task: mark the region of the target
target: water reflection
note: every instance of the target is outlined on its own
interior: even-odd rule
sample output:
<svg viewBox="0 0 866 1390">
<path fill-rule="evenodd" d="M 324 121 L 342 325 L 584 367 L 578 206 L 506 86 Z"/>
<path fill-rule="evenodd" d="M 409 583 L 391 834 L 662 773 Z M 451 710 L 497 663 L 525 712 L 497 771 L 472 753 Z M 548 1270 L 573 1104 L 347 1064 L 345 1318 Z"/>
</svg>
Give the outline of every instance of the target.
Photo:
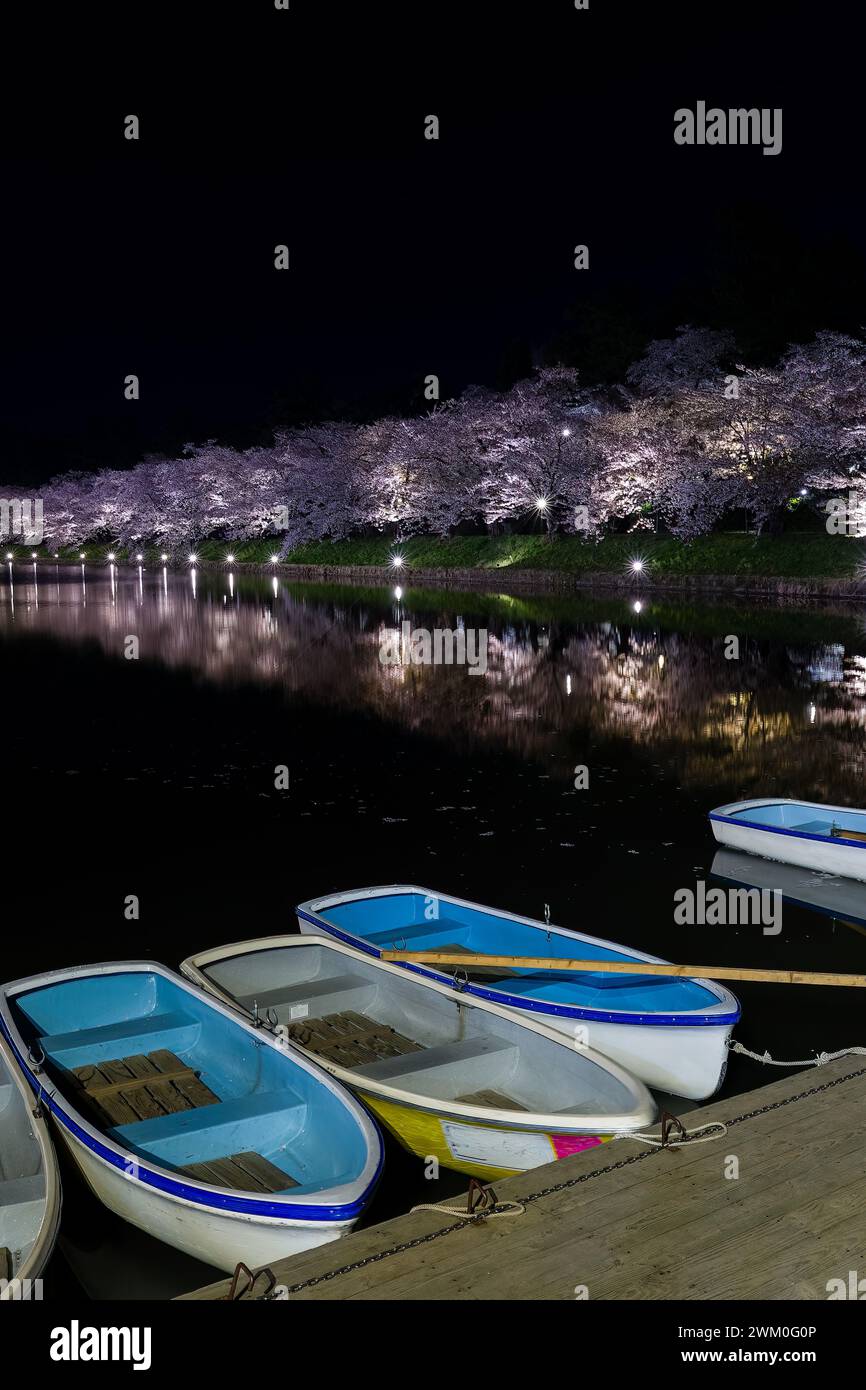
<svg viewBox="0 0 866 1390">
<path fill-rule="evenodd" d="M 713 877 L 744 887 L 780 892 L 787 903 L 810 910 L 857 927 L 862 931 L 866 926 L 866 884 L 841 877 L 777 862 L 726 848 L 716 850 L 711 869 Z"/>
<path fill-rule="evenodd" d="M 211 682 L 267 684 L 322 706 L 361 708 L 385 720 L 466 746 L 485 744 L 535 758 L 561 753 L 564 770 L 572 747 L 587 735 L 620 738 L 651 757 L 671 760 L 683 782 L 698 788 L 725 783 L 741 794 L 794 794 L 808 799 L 861 801 L 866 744 L 866 646 L 857 613 L 777 607 L 721 609 L 709 602 L 687 606 L 651 598 L 528 598 L 509 595 L 453 594 L 396 587 L 377 589 L 327 588 L 191 570 L 186 574 L 119 568 L 89 571 L 58 571 L 52 584 L 11 565 L 0 589 L 0 635 L 15 639 L 37 634 L 68 642 L 98 642 L 108 658 L 123 659 L 125 636 L 138 636 L 141 659 L 196 671 Z M 382 665 L 379 648 L 407 620 L 417 628 L 487 628 L 487 670 L 473 679 L 464 666 Z M 726 659 L 726 638 L 733 632 L 740 636 L 740 658 Z"/>
</svg>

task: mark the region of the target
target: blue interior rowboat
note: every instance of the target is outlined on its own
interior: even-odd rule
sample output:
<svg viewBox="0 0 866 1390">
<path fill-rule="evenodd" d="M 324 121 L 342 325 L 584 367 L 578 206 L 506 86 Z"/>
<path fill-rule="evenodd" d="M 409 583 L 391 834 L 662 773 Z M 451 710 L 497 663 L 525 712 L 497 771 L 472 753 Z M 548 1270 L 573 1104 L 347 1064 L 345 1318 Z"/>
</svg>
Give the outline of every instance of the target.
<svg viewBox="0 0 866 1390">
<path fill-rule="evenodd" d="M 866 812 L 841 806 L 784 799 L 780 800 L 754 799 L 722 805 L 708 813 L 715 839 L 728 847 L 794 865 L 866 881 Z"/>
<path fill-rule="evenodd" d="M 93 1190 L 108 1207 L 135 1225 L 220 1269 L 233 1270 L 240 1260 L 253 1268 L 335 1238 L 351 1229 L 372 1194 L 382 1167 L 382 1140 L 374 1122 L 348 1091 L 311 1060 L 167 969 L 149 961 L 79 967 L 35 976 L 1 987 L 0 1027 L 29 1083 L 57 1123 L 60 1134 Z"/>
<path fill-rule="evenodd" d="M 699 1100 L 713 1093 L 724 1077 L 730 1033 L 740 1014 L 738 1001 L 726 988 L 712 981 L 640 975 L 640 962 L 658 962 L 659 958 L 607 941 L 412 885 L 391 885 L 335 894 L 299 904 L 297 914 L 301 931 L 335 937 L 378 955 L 383 949 L 456 952 L 635 961 L 634 975 L 542 970 L 459 968 L 459 988 L 520 1012 L 529 1013 L 612 1058 L 653 1088 Z M 439 979 L 454 979 L 449 967 L 407 964 L 403 967 Z"/>
</svg>

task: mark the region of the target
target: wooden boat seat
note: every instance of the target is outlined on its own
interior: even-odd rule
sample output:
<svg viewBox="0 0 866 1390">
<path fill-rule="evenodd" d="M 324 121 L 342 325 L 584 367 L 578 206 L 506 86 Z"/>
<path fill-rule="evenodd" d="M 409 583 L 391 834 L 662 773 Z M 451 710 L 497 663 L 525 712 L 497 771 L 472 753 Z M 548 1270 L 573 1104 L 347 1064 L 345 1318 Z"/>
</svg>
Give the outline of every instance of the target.
<svg viewBox="0 0 866 1390">
<path fill-rule="evenodd" d="M 831 836 L 835 838 L 844 838 L 866 843 L 866 832 L 845 829 L 834 825 L 831 831 Z"/>
<path fill-rule="evenodd" d="M 277 1167 L 259 1153 L 248 1151 L 180 1167 L 177 1171 L 206 1183 L 221 1187 L 251 1192 L 274 1193 L 300 1186 L 297 1180 Z"/>
<path fill-rule="evenodd" d="M 350 1010 L 318 1018 L 306 1018 L 292 1023 L 288 1031 L 292 1041 L 335 1065 L 351 1069 L 384 1058 L 390 1058 L 422 1050 L 421 1045 L 385 1024 Z"/>
<path fill-rule="evenodd" d="M 71 1071 L 79 1086 L 79 1097 L 103 1125 L 123 1125 L 220 1103 L 220 1098 L 203 1083 L 195 1072 L 170 1051 L 160 1049 L 146 1055 L 141 1054 L 79 1066 Z"/>
<path fill-rule="evenodd" d="M 477 1084 L 490 1080 L 490 1060 L 495 1054 L 500 1067 L 518 1056 L 517 1044 L 490 1036 L 482 1036 L 439 1045 L 409 1054 L 384 1059 L 355 1068 L 359 1076 L 382 1081 L 417 1078 L 420 1089 L 432 1084 L 437 1088 L 452 1079 L 459 1082 L 462 1094 L 466 1094 L 473 1081 Z"/>
</svg>

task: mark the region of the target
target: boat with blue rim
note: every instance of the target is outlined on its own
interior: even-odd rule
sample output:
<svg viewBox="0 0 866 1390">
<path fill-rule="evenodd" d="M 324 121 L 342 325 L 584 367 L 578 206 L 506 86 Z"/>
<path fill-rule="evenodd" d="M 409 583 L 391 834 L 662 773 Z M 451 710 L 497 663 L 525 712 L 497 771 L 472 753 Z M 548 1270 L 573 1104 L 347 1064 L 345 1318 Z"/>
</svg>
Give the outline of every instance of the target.
<svg viewBox="0 0 866 1390">
<path fill-rule="evenodd" d="M 866 811 L 833 805 L 788 799 L 751 799 L 726 804 L 709 811 L 709 818 L 715 839 L 721 844 L 781 862 L 866 881 Z"/>
<path fill-rule="evenodd" d="M 162 966 L 150 961 L 85 966 L 44 973 L 4 985 L 0 994 L 0 1029 L 41 1106 L 52 1114 L 59 1133 L 92 1189 L 108 1208 L 141 1229 L 218 1268 L 232 1271 L 241 1260 L 253 1268 L 334 1239 L 349 1231 L 369 1202 L 383 1166 L 383 1144 L 375 1123 L 359 1103 L 315 1062 Z"/>
<path fill-rule="evenodd" d="M 405 964 L 400 966 L 435 979 L 448 980 L 465 992 L 531 1016 L 612 1059 L 653 1089 L 700 1100 L 716 1092 L 725 1074 L 730 1034 L 741 1013 L 736 996 L 715 981 L 641 975 L 639 963 L 659 963 L 659 958 L 613 942 L 413 885 L 388 885 L 337 893 L 306 901 L 296 908 L 301 932 L 331 936 L 377 955 L 383 950 L 436 950 L 456 953 L 635 961 L 635 974 L 473 967 L 470 961 L 451 975 L 448 967 Z"/>
</svg>

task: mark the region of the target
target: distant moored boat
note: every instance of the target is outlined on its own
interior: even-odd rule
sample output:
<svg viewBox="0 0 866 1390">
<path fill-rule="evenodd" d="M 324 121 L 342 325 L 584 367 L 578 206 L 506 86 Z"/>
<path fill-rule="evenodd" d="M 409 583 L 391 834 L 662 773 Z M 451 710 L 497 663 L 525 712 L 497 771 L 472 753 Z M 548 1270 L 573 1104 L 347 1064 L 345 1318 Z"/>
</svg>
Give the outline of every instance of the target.
<svg viewBox="0 0 866 1390">
<path fill-rule="evenodd" d="M 831 805 L 792 800 L 753 799 L 726 804 L 708 812 L 715 839 L 724 845 L 785 863 L 866 881 L 866 811 Z"/>
</svg>

